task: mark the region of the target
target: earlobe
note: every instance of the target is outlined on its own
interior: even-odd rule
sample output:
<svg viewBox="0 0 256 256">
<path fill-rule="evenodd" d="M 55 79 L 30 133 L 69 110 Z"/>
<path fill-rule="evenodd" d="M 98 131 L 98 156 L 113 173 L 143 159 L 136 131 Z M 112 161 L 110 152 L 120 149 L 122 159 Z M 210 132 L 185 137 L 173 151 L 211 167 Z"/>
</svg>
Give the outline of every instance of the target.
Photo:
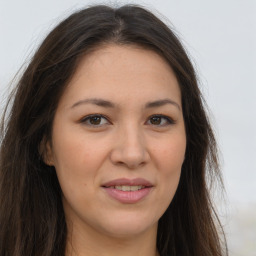
<svg viewBox="0 0 256 256">
<path fill-rule="evenodd" d="M 39 148 L 39 154 L 42 160 L 45 164 L 50 166 L 54 166 L 53 156 L 51 143 L 44 137 L 40 143 Z"/>
</svg>

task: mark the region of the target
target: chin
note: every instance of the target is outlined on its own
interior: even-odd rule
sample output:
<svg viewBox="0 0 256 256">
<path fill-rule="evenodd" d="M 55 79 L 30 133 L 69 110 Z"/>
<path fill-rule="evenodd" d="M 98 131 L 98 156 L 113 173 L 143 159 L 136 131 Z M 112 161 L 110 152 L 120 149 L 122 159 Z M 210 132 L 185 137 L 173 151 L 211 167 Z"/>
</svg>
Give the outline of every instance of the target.
<svg viewBox="0 0 256 256">
<path fill-rule="evenodd" d="M 105 233 L 112 237 L 121 238 L 128 238 L 132 237 L 137 236 L 152 229 L 152 231 L 157 230 L 157 228 L 158 220 L 154 218 L 156 217 L 146 218 L 145 216 L 140 218 L 139 214 L 129 215 L 130 214 L 122 215 L 122 214 L 116 217 L 112 215 L 109 219 L 105 219 L 105 223 L 101 223 L 104 225 L 104 233 Z"/>
</svg>

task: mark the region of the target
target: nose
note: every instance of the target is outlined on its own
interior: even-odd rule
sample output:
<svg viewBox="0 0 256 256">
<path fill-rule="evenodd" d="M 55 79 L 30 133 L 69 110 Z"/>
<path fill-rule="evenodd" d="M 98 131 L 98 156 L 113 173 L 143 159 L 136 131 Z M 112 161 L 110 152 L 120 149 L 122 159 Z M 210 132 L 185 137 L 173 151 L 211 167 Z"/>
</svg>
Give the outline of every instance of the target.
<svg viewBox="0 0 256 256">
<path fill-rule="evenodd" d="M 130 127 L 119 131 L 113 146 L 110 156 L 112 163 L 116 165 L 121 165 L 125 166 L 130 169 L 135 169 L 144 165 L 149 161 L 150 157 L 145 141 L 144 137 L 138 128 Z"/>
</svg>

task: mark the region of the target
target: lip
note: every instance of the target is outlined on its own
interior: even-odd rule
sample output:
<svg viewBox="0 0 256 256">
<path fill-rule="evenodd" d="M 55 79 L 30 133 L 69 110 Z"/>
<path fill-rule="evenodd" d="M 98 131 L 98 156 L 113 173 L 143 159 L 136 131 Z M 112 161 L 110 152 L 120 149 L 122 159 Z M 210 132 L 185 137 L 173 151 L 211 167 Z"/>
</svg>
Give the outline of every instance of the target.
<svg viewBox="0 0 256 256">
<path fill-rule="evenodd" d="M 122 179 L 118 179 L 110 181 L 104 184 L 103 185 L 102 187 L 108 196 L 120 202 L 120 203 L 129 204 L 133 204 L 138 202 L 142 200 L 149 195 L 149 194 L 153 188 L 153 187 L 152 183 L 142 178 L 129 179 L 125 178 L 120 178 Z M 141 185 L 146 187 L 136 191 L 123 191 L 113 188 L 113 186 L 123 186 L 121 185 L 133 186 L 137 186 Z"/>
<path fill-rule="evenodd" d="M 153 187 L 153 184 L 147 180 L 143 178 L 135 178 L 133 179 L 122 178 L 118 179 L 112 180 L 103 184 L 102 187 L 119 186 L 125 185 L 132 186 L 137 186 L 141 185 L 147 187 Z"/>
</svg>

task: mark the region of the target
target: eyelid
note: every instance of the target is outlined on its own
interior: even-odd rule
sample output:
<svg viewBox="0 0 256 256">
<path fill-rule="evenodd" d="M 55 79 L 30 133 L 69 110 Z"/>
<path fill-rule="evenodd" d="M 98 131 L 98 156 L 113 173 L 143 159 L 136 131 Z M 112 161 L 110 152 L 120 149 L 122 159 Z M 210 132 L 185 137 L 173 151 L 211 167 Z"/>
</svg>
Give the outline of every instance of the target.
<svg viewBox="0 0 256 256">
<path fill-rule="evenodd" d="M 169 116 L 168 116 L 161 114 L 155 114 L 153 115 L 152 115 L 148 118 L 147 122 L 149 122 L 151 118 L 156 117 L 162 118 L 166 120 L 167 122 L 167 124 L 161 125 L 161 124 L 159 125 L 149 124 L 156 127 L 162 127 L 175 124 L 176 122 L 174 119 Z"/>
<path fill-rule="evenodd" d="M 97 128 L 101 127 L 105 125 L 107 125 L 105 124 L 95 125 L 87 123 L 86 123 L 90 118 L 95 117 L 99 117 L 104 119 L 107 120 L 107 124 L 110 124 L 112 123 L 110 122 L 108 117 L 104 115 L 100 114 L 90 114 L 86 116 L 85 116 L 82 118 L 81 118 L 79 122 L 90 127 Z"/>
</svg>

